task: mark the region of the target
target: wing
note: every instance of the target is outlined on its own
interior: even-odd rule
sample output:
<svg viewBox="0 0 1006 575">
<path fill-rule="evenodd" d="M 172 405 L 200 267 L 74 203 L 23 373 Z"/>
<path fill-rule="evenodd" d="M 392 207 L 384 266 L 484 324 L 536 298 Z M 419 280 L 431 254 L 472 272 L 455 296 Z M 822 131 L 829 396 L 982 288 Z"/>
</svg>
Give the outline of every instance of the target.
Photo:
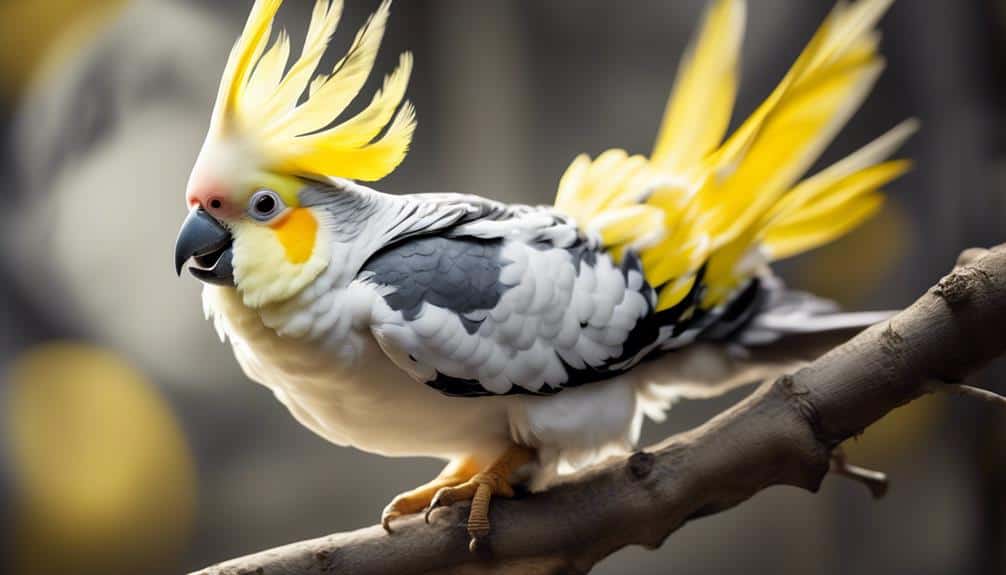
<svg viewBox="0 0 1006 575">
<path fill-rule="evenodd" d="M 632 251 L 625 252 L 618 263 L 596 238 L 579 231 L 571 221 L 548 208 L 506 206 L 469 196 L 425 196 L 436 210 L 456 211 L 456 204 L 466 206 L 465 213 L 483 215 L 463 220 L 452 228 L 410 236 L 383 249 L 366 262 L 356 281 L 374 287 L 381 297 L 371 319 L 371 330 L 385 354 L 414 378 L 446 394 L 465 397 L 514 394 L 553 394 L 567 388 L 609 379 L 659 355 L 675 352 L 697 341 L 748 347 L 771 346 L 786 336 L 858 328 L 882 319 L 875 314 L 836 314 L 833 303 L 788 290 L 770 274 L 756 277 L 718 306 L 708 309 L 700 305 L 708 285 L 701 269 L 692 288 L 676 306 L 658 310 L 656 290 L 646 281 L 639 257 Z"/>
<path fill-rule="evenodd" d="M 372 331 L 383 349 L 397 364 L 418 379 L 447 394 L 463 396 L 522 393 L 551 394 L 567 387 L 608 378 L 633 366 L 641 350 L 654 345 L 660 335 L 651 321 L 656 294 L 643 278 L 638 258 L 628 257 L 619 265 L 565 219 L 543 209 L 521 207 L 493 219 L 484 219 L 459 226 L 445 234 L 414 237 L 384 249 L 368 261 L 357 280 L 375 286 L 384 298 L 374 317 Z"/>
</svg>

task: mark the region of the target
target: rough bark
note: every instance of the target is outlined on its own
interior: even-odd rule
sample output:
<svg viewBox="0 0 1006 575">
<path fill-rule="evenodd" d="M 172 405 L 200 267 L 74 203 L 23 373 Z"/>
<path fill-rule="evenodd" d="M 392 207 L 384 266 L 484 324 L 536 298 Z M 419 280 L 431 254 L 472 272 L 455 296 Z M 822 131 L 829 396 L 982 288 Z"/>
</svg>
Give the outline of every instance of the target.
<svg viewBox="0 0 1006 575">
<path fill-rule="evenodd" d="M 416 518 L 399 522 L 391 536 L 377 526 L 288 545 L 204 569 L 199 575 L 275 575 L 459 573 L 584 573 L 603 558 L 628 545 L 659 546 L 665 538 L 690 520 L 727 510 L 771 485 L 790 485 L 816 492 L 830 467 L 836 447 L 894 409 L 932 391 L 954 390 L 966 377 L 1006 351 L 1006 248 L 1005 244 L 992 250 L 969 250 L 962 255 L 958 266 L 912 305 L 888 321 L 867 330 L 797 372 L 764 384 L 747 398 L 705 424 L 624 459 L 589 470 L 543 493 L 513 500 L 494 500 L 492 512 L 493 533 L 478 553 L 470 553 L 464 523 L 468 507 L 460 505 L 437 513 L 431 526 Z"/>
</svg>

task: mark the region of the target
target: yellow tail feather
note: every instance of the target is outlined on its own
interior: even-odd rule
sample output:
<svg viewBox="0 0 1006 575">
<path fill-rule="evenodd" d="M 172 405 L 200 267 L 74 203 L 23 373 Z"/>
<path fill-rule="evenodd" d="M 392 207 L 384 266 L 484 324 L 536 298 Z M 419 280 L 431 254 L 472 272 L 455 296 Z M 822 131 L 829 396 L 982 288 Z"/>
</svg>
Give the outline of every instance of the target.
<svg viewBox="0 0 1006 575">
<path fill-rule="evenodd" d="M 702 159 L 718 147 L 726 133 L 731 117 L 739 82 L 740 53 L 746 16 L 746 3 L 741 0 L 725 0 L 710 4 L 703 27 L 680 66 L 672 95 L 668 102 L 652 157 L 655 166 L 667 173 L 680 174 L 697 166 Z"/>
<path fill-rule="evenodd" d="M 681 65 L 652 157 L 630 156 L 622 150 L 609 150 L 592 162 L 587 156 L 577 157 L 561 181 L 555 205 L 575 218 L 584 229 L 597 235 L 617 259 L 630 249 L 639 253 L 647 280 L 659 289 L 658 309 L 666 309 L 682 301 L 704 269 L 702 306 L 717 306 L 766 261 L 788 257 L 835 239 L 875 213 L 883 202 L 877 190 L 907 170 L 907 162 L 884 162 L 917 127 L 910 120 L 821 173 L 798 182 L 863 102 L 883 68 L 876 24 L 894 0 L 865 0 L 837 5 L 776 89 L 725 142 L 721 141 L 731 114 L 737 88 L 737 67 L 746 10 L 745 0 L 713 0 L 699 34 Z"/>
</svg>

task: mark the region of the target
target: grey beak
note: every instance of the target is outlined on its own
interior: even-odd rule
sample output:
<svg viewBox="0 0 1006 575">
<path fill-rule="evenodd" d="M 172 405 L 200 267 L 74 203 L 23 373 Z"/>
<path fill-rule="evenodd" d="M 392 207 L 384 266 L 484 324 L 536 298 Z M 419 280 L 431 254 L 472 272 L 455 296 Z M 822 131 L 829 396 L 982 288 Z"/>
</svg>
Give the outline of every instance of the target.
<svg viewBox="0 0 1006 575">
<path fill-rule="evenodd" d="M 232 259 L 232 237 L 229 231 L 201 207 L 190 212 L 180 230 L 175 247 L 175 262 L 176 272 L 180 275 L 182 269 L 189 260 L 194 260 L 194 266 L 190 267 L 190 272 L 198 279 L 206 283 L 234 286 Z"/>
</svg>

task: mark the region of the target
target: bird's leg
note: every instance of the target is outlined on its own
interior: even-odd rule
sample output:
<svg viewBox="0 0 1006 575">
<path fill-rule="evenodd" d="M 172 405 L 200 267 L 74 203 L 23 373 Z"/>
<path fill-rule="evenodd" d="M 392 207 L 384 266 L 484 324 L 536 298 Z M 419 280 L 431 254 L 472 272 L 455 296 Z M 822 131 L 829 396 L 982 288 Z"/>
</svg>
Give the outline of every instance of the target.
<svg viewBox="0 0 1006 575">
<path fill-rule="evenodd" d="M 456 502 L 470 500 L 471 504 L 467 526 L 468 532 L 471 538 L 470 549 L 474 551 L 480 540 L 490 533 L 490 524 L 488 515 L 491 498 L 495 495 L 512 498 L 514 492 L 509 480 L 514 472 L 534 459 L 536 455 L 533 449 L 522 446 L 512 445 L 491 465 L 462 484 L 442 488 L 436 493 L 427 509 L 426 518 L 428 523 L 432 511 L 439 507 L 448 506 Z"/>
<path fill-rule="evenodd" d="M 418 513 L 427 507 L 437 493 L 443 488 L 462 484 L 478 473 L 479 469 L 477 461 L 471 458 L 458 458 L 449 463 L 436 478 L 425 484 L 409 491 L 399 494 L 385 508 L 382 513 L 381 523 L 386 531 L 391 532 L 390 524 L 392 520 L 405 515 Z"/>
</svg>

